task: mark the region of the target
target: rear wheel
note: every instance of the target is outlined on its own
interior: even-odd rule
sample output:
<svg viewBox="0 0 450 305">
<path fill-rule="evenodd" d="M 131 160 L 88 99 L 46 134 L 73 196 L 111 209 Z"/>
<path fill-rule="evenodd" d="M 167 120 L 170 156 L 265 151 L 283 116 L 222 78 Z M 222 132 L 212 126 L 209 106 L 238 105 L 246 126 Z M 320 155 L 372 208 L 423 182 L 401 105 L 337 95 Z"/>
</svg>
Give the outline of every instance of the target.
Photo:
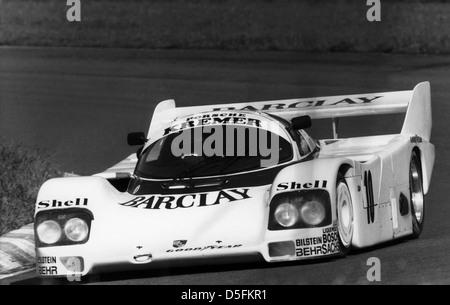
<svg viewBox="0 0 450 305">
<path fill-rule="evenodd" d="M 416 152 L 413 152 L 411 157 L 410 168 L 410 190 L 412 222 L 413 231 L 412 238 L 418 238 L 421 234 L 423 230 L 425 213 L 424 197 L 422 179 L 422 174 L 420 160 Z"/>
<path fill-rule="evenodd" d="M 337 220 L 338 226 L 339 243 L 341 252 L 343 256 L 347 255 L 350 250 L 353 236 L 353 219 L 354 221 L 353 206 L 350 191 L 346 182 L 343 177 L 339 177 L 337 184 L 336 191 Z"/>
</svg>

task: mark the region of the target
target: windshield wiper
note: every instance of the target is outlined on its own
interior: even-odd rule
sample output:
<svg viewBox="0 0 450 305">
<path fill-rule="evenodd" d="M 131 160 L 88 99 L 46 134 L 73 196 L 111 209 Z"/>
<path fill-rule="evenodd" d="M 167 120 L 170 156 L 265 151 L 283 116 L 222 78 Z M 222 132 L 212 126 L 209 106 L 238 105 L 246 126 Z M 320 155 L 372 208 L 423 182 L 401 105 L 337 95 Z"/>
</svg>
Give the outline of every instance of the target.
<svg viewBox="0 0 450 305">
<path fill-rule="evenodd" d="M 238 154 L 231 159 L 231 160 L 224 164 L 223 168 L 219 171 L 219 174 L 222 174 L 226 169 L 237 161 L 244 157 L 247 157 L 247 153 L 248 153 L 250 148 L 251 147 L 247 146 L 243 153 L 243 155 Z"/>
<path fill-rule="evenodd" d="M 190 176 L 188 177 L 192 178 L 193 171 L 194 172 L 198 169 L 202 168 L 205 165 L 211 161 L 218 160 L 223 158 L 222 156 L 218 156 L 212 155 L 214 156 L 207 157 L 201 161 L 188 167 L 185 167 L 181 172 L 176 175 L 175 176 L 174 180 L 185 178 L 186 176 Z"/>
</svg>

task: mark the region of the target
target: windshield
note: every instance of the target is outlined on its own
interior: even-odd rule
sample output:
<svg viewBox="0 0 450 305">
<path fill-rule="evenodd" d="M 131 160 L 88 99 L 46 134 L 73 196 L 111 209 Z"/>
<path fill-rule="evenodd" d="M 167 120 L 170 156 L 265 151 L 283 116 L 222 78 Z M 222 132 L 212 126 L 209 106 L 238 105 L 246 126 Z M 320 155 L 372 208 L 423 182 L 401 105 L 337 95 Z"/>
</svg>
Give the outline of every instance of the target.
<svg viewBox="0 0 450 305">
<path fill-rule="evenodd" d="M 154 178 L 158 179 L 214 176 L 259 169 L 269 167 L 292 160 L 293 156 L 292 147 L 288 140 L 274 133 L 256 127 L 246 126 L 215 126 L 214 128 L 196 127 L 170 134 L 152 143 L 139 158 L 135 173 L 142 178 Z"/>
</svg>

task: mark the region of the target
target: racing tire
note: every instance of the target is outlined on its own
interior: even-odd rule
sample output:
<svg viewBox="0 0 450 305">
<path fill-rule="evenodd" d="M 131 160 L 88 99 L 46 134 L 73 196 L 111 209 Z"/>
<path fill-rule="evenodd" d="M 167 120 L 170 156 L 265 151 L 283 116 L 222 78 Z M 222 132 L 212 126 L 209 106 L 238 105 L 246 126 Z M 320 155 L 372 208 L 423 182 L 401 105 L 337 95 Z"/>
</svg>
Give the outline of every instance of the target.
<svg viewBox="0 0 450 305">
<path fill-rule="evenodd" d="M 423 187 L 422 173 L 420 159 L 416 152 L 413 151 L 411 156 L 409 176 L 410 182 L 410 205 L 412 220 L 412 230 L 413 228 L 412 238 L 417 239 L 421 234 L 423 230 L 425 215 L 425 207 Z"/>
<path fill-rule="evenodd" d="M 336 202 L 337 216 L 338 232 L 340 252 L 340 256 L 345 257 L 349 252 L 351 248 L 353 235 L 354 226 L 353 224 L 354 218 L 354 214 L 352 200 L 350 191 L 344 177 L 339 174 L 336 186 Z"/>
</svg>

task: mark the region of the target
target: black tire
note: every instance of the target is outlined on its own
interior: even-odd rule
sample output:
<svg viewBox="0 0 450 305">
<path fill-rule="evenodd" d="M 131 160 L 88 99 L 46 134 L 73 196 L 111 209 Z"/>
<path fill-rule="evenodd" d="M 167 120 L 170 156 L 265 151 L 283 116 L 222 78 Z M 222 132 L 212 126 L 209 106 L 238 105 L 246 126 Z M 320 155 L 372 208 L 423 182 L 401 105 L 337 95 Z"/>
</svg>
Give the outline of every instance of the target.
<svg viewBox="0 0 450 305">
<path fill-rule="evenodd" d="M 337 216 L 338 232 L 340 252 L 341 256 L 345 257 L 349 253 L 351 249 L 353 234 L 353 219 L 354 221 L 353 206 L 350 191 L 344 177 L 341 175 L 339 175 L 337 180 L 336 187 L 336 208 Z"/>
<path fill-rule="evenodd" d="M 423 187 L 422 173 L 421 166 L 420 158 L 414 150 L 411 156 L 409 176 L 410 182 L 410 207 L 412 219 L 412 226 L 413 230 L 412 237 L 415 238 L 419 238 L 423 230 L 425 217 L 425 205 Z"/>
</svg>

